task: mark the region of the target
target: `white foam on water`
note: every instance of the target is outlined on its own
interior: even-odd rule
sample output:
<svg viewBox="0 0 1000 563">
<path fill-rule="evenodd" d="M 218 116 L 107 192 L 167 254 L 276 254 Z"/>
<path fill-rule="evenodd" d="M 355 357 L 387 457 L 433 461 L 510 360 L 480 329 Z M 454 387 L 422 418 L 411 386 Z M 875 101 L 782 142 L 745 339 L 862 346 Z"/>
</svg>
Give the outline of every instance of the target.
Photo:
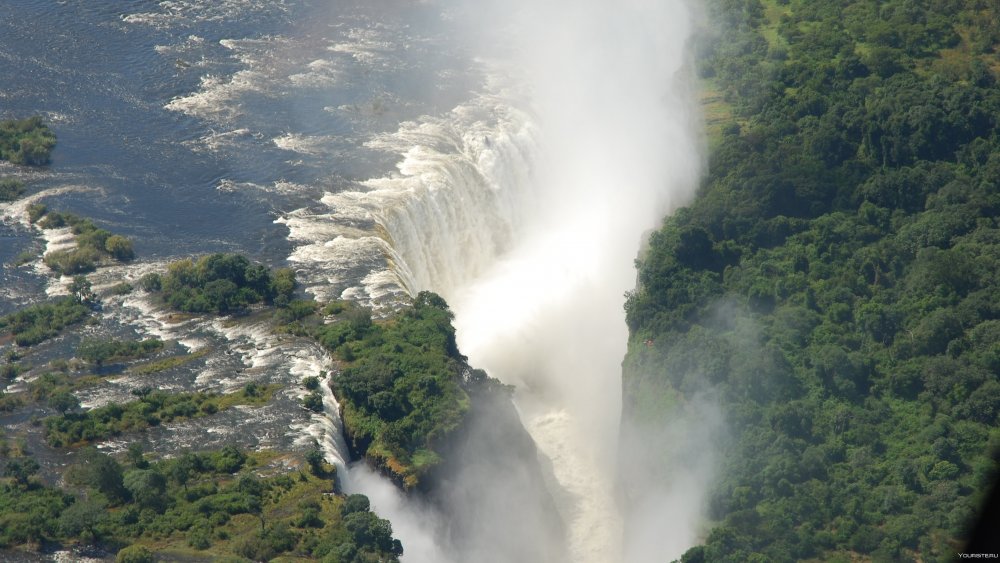
<svg viewBox="0 0 1000 563">
<path fill-rule="evenodd" d="M 288 79 L 293 85 L 302 88 L 316 89 L 323 88 L 331 88 L 345 81 L 345 71 L 335 61 L 324 59 L 316 59 L 306 64 L 303 72 L 289 74 Z"/>
<path fill-rule="evenodd" d="M 388 243 L 374 231 L 374 222 L 367 210 L 359 205 L 328 213 L 318 213 L 305 209 L 294 210 L 274 221 L 289 228 L 289 240 L 298 243 L 288 260 L 296 269 L 298 278 L 308 292 L 325 301 L 351 297 L 364 304 L 377 306 L 389 296 L 402 293 L 401 285 L 387 258 L 392 250 Z"/>
<path fill-rule="evenodd" d="M 247 128 L 238 128 L 233 130 L 219 132 L 213 131 L 196 139 L 185 141 L 181 143 L 195 151 L 202 151 L 217 152 L 237 146 L 239 143 L 243 143 L 261 139 L 263 135 L 253 132 Z"/>
<path fill-rule="evenodd" d="M 348 30 L 346 34 L 346 41 L 337 42 L 327 47 L 328 51 L 346 55 L 350 57 L 359 64 L 368 68 L 398 68 L 403 64 L 396 54 L 398 50 L 406 50 L 414 39 L 408 36 L 406 28 L 395 27 L 379 22 L 369 22 L 366 27 L 355 27 Z"/>
<path fill-rule="evenodd" d="M 245 18 L 257 13 L 283 13 L 288 11 L 287 3 L 282 0 L 274 2 L 260 2 L 256 0 L 163 0 L 157 4 L 157 10 L 124 14 L 120 18 L 126 24 L 150 26 L 159 29 L 167 29 L 180 25 L 189 25 L 208 22 L 229 21 Z"/>
<path fill-rule="evenodd" d="M 248 93 L 264 91 L 266 78 L 262 72 L 247 70 L 240 70 L 228 78 L 209 74 L 201 77 L 199 91 L 183 96 L 176 97 L 165 105 L 165 109 L 179 112 L 206 120 L 227 123 L 244 113 L 238 102 L 241 97 Z"/>
<path fill-rule="evenodd" d="M 312 136 L 294 133 L 287 133 L 272 140 L 273 144 L 281 149 L 313 156 L 327 155 L 331 154 L 331 146 L 333 139 L 327 136 Z"/>
<path fill-rule="evenodd" d="M 64 227 L 60 228 L 53 228 L 41 229 L 41 236 L 45 244 L 45 248 L 42 254 L 42 258 L 52 253 L 59 252 L 69 251 L 77 248 L 76 236 L 70 227 Z"/>
<path fill-rule="evenodd" d="M 176 341 L 191 353 L 210 346 L 210 342 L 206 338 L 193 336 L 202 321 L 197 317 L 181 317 L 169 311 L 165 310 L 155 303 L 152 295 L 141 291 L 136 291 L 122 297 L 120 305 L 115 312 L 111 313 L 125 324 L 132 326 L 142 334 L 156 337 L 164 341 L 171 340 Z"/>
<path fill-rule="evenodd" d="M 0 220 L 10 223 L 15 223 L 27 228 L 36 228 L 30 222 L 28 209 L 31 205 L 39 203 L 45 198 L 69 193 L 101 192 L 99 190 L 90 186 L 78 185 L 64 185 L 56 187 L 45 189 L 18 199 L 12 202 L 0 203 Z"/>
</svg>

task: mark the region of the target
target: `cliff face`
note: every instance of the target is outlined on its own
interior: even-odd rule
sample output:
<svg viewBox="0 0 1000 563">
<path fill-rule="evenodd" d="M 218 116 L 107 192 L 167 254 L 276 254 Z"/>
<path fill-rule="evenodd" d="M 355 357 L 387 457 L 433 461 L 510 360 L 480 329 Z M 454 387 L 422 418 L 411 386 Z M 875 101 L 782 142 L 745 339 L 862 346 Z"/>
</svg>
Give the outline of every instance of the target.
<svg viewBox="0 0 1000 563">
<path fill-rule="evenodd" d="M 446 516 L 447 534 L 455 551 L 455 560 L 504 563 L 515 561 L 542 561 L 558 563 L 568 561 L 563 524 L 546 485 L 546 481 L 535 444 L 524 428 L 507 393 L 496 389 L 484 389 L 471 394 L 472 406 L 464 424 L 442 449 L 443 463 L 430 475 L 427 496 Z"/>
</svg>

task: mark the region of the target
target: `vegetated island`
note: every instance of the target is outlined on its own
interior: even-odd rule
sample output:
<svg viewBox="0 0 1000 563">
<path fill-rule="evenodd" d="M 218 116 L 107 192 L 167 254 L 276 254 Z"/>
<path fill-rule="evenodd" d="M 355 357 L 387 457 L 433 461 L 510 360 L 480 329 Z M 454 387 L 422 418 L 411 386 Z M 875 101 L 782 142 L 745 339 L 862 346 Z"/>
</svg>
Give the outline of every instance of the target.
<svg viewBox="0 0 1000 563">
<path fill-rule="evenodd" d="M 69 228 L 75 236 L 76 248 L 49 252 L 44 257 L 44 263 L 55 272 L 65 275 L 75 275 L 94 271 L 102 263 L 110 261 L 131 262 L 135 256 L 132 240 L 98 227 L 89 219 L 72 214 L 50 211 L 45 204 L 34 204 L 28 207 L 29 221 L 43 229 Z"/>
<path fill-rule="evenodd" d="M 43 122 L 39 115 L 21 120 L 6 120 L 0 121 L 0 160 L 7 161 L 16 164 L 41 166 L 49 163 L 51 154 L 56 142 L 55 135 Z M 13 201 L 21 197 L 25 192 L 25 184 L 16 178 L 8 177 L 0 177 L 0 203 Z"/>
<path fill-rule="evenodd" d="M 336 302 L 326 306 L 322 312 L 334 316 L 333 322 L 309 325 L 304 331 L 334 353 L 339 362 L 339 372 L 331 380 L 331 386 L 341 405 L 341 413 L 352 452 L 364 457 L 406 489 L 416 488 L 430 471 L 443 462 L 441 451 L 465 423 L 472 404 L 469 394 L 486 393 L 509 394 L 510 388 L 491 378 L 482 370 L 471 368 L 458 350 L 451 321 L 453 316 L 444 299 L 430 292 L 420 292 L 411 305 L 385 321 L 373 322 L 369 311 L 347 302 Z M 303 319 L 296 321 L 302 330 Z"/>
<path fill-rule="evenodd" d="M 994 4 L 962 0 L 928 3 L 884 1 L 715 0 L 707 3 L 718 30 L 698 42 L 712 137 L 708 173 L 694 203 L 666 220 L 639 261 L 639 284 L 625 304 L 632 339 L 624 367 L 623 429 L 636 437 L 669 424 L 700 396 L 712 397 L 726 421 L 717 443 L 718 476 L 709 491 L 707 537 L 680 559 L 685 562 L 805 561 L 951 561 L 962 546 L 1000 458 L 1000 281 L 1000 229 L 996 223 L 1000 206 L 1000 89 L 997 84 L 1000 14 Z M 646 454 L 652 466 L 670 457 L 665 444 L 651 443 Z"/>
<path fill-rule="evenodd" d="M 153 554 L 172 554 L 192 561 L 269 560 L 279 556 L 310 560 L 358 562 L 397 561 L 403 546 L 392 537 L 391 524 L 371 512 L 365 496 L 333 494 L 335 469 L 324 462 L 319 449 L 291 454 L 267 451 L 248 454 L 231 447 L 211 452 L 187 452 L 171 459 L 151 460 L 135 442 L 121 458 L 87 448 L 63 475 L 64 487 L 47 486 L 37 475 L 41 469 L 22 437 L 12 441 L 0 435 L 0 548 L 95 547 L 117 553 L 117 561 L 153 561 Z M 203 392 L 173 393 L 143 389 L 134 390 L 138 400 L 82 411 L 72 392 L 100 382 L 103 376 L 79 374 L 115 362 L 131 362 L 159 352 L 164 346 L 160 340 L 124 341 L 87 338 L 76 347 L 77 359 L 50 361 L 52 369 L 31 379 L 23 393 L 0 394 L 0 413 L 42 405 L 60 413 L 41 420 L 48 443 L 55 447 L 75 447 L 186 418 L 208 416 L 237 404 L 264 404 L 278 388 L 250 383 L 238 392 L 224 395 Z M 163 275 L 147 276 L 138 284 L 161 292 L 160 298 L 182 311 L 242 313 L 259 302 L 288 304 L 296 283 L 290 270 L 270 270 L 239 255 L 217 255 L 176 263 Z M 84 319 L 89 309 L 83 299 L 96 300 L 85 278 L 79 275 L 73 297 L 26 308 L 0 320 L 0 326 L 20 335 L 39 335 L 6 352 L 5 380 L 15 379 L 26 369 L 17 364 L 24 350 Z M 60 310 L 80 304 L 81 320 Z M 287 307 L 275 315 L 286 321 L 293 318 Z"/>
<path fill-rule="evenodd" d="M 15 164 L 39 166 L 45 165 L 50 162 L 51 153 L 56 144 L 56 136 L 38 115 L 23 119 L 0 120 L 0 160 L 5 160 Z"/>
</svg>

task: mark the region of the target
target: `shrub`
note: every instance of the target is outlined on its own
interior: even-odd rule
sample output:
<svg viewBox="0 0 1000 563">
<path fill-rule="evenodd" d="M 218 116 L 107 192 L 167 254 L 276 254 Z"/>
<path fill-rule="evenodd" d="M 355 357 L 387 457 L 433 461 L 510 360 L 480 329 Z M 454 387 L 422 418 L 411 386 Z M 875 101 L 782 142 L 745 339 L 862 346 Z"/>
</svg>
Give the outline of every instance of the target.
<svg viewBox="0 0 1000 563">
<path fill-rule="evenodd" d="M 154 558 L 152 553 L 146 547 L 142 546 L 133 545 L 120 550 L 116 556 L 115 563 L 154 563 Z"/>
<path fill-rule="evenodd" d="M 318 413 L 323 412 L 323 399 L 321 394 L 318 391 L 307 394 L 303 399 L 303 406 L 312 411 Z"/>
<path fill-rule="evenodd" d="M 18 180 L 13 178 L 0 178 L 0 202 L 8 201 L 12 201 L 20 197 L 24 192 L 24 184 Z"/>
<path fill-rule="evenodd" d="M 112 235 L 106 239 L 104 246 L 106 251 L 115 259 L 121 262 L 125 262 L 133 260 L 135 256 L 132 242 L 128 239 L 119 235 Z"/>
</svg>

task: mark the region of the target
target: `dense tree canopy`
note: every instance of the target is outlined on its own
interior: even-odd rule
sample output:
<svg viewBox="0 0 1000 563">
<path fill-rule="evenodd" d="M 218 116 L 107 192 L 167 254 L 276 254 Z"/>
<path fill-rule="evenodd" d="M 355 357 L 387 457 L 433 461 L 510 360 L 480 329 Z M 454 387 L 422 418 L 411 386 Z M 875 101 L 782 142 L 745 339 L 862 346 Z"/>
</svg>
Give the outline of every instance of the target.
<svg viewBox="0 0 1000 563">
<path fill-rule="evenodd" d="M 686 561 L 848 560 L 858 553 L 880 560 L 950 561 L 996 465 L 1000 403 L 1000 288 L 995 272 L 1000 271 L 1000 139 L 997 135 L 1000 98 L 994 74 L 1000 19 L 995 6 L 976 1 L 805 1 L 718 0 L 708 3 L 723 28 L 700 42 L 702 76 L 717 98 L 710 107 L 710 168 L 695 202 L 666 221 L 639 262 L 639 284 L 625 305 L 633 339 L 625 369 L 625 419 L 636 424 L 663 424 L 677 403 L 650 401 L 651 396 L 691 397 L 708 392 L 720 403 L 728 429 L 720 443 L 722 468 L 709 500 L 713 529 L 704 545 L 687 552 Z"/>
<path fill-rule="evenodd" d="M 371 512 L 367 496 L 329 495 L 330 481 L 302 473 L 258 475 L 257 468 L 268 454 L 249 455 L 229 445 L 213 452 L 183 452 L 171 459 L 148 462 L 140 449 L 124 465 L 109 455 L 92 448 L 83 451 L 66 473 L 66 490 L 43 485 L 34 475 L 39 466 L 31 457 L 14 457 L 5 463 L 0 484 L 0 548 L 22 545 L 32 542 L 87 543 L 98 541 L 107 548 L 119 549 L 116 561 L 153 561 L 152 552 L 159 553 L 158 559 L 190 558 L 192 549 L 201 557 L 214 560 L 241 557 L 257 562 L 281 556 L 301 560 L 360 562 L 396 562 L 404 549 L 393 537 L 390 523 Z"/>
<path fill-rule="evenodd" d="M 337 321 L 317 327 L 312 334 L 328 349 L 335 351 L 344 364 L 343 370 L 332 379 L 332 386 L 342 405 L 346 430 L 355 449 L 368 457 L 408 487 L 417 486 L 420 477 L 441 460 L 436 452 L 438 445 L 460 425 L 471 403 L 465 387 L 473 386 L 476 381 L 487 382 L 485 377 L 475 380 L 469 376 L 472 372 L 457 349 L 451 313 L 443 299 L 433 293 L 421 292 L 412 305 L 386 323 L 373 323 L 368 311 L 351 306 L 342 311 Z"/>
<path fill-rule="evenodd" d="M 182 260 L 171 264 L 166 275 L 150 274 L 141 280 L 142 288 L 153 291 L 161 291 L 164 301 L 174 309 L 190 312 L 209 312 L 222 314 L 241 309 L 255 303 L 264 302 L 284 306 L 291 302 L 296 284 L 294 271 L 286 268 L 270 270 L 265 266 L 253 263 L 242 255 L 217 253 L 200 258 L 196 261 Z"/>
</svg>

